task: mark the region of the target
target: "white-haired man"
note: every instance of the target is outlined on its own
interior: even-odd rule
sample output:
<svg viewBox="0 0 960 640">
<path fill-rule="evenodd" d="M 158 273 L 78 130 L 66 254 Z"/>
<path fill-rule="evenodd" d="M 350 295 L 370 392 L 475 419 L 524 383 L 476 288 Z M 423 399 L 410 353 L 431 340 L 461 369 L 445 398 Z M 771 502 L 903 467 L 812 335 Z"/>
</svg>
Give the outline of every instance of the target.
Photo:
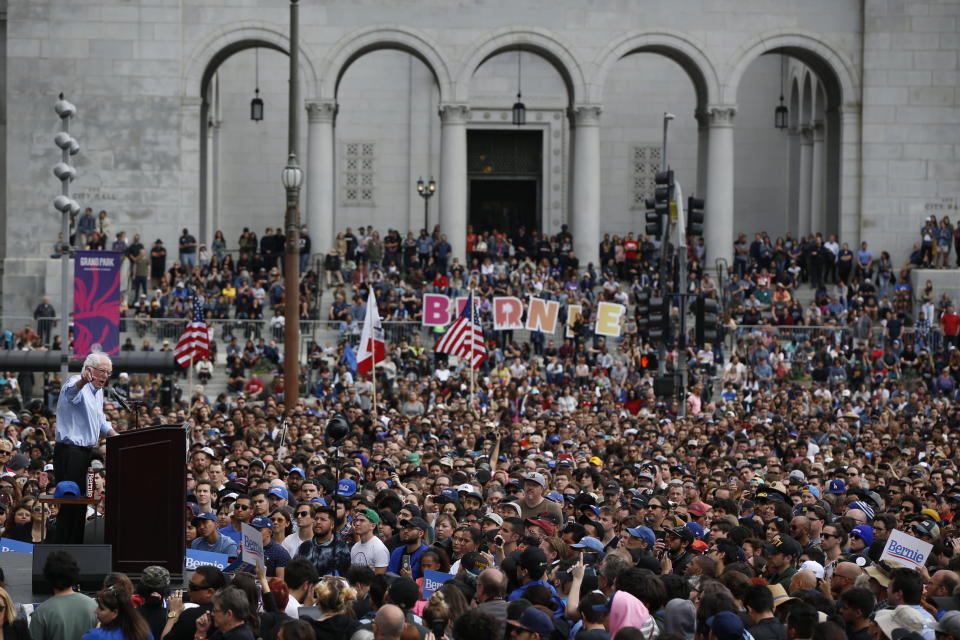
<svg viewBox="0 0 960 640">
<path fill-rule="evenodd" d="M 94 448 L 98 445 L 101 435 L 112 436 L 117 434 L 105 417 L 103 410 L 103 390 L 112 372 L 112 363 L 109 357 L 102 353 L 91 353 L 86 358 L 80 375 L 71 376 L 60 390 L 57 409 L 56 441 L 54 451 L 54 471 L 57 483 L 71 481 L 77 484 L 78 494 L 84 490 L 86 473 L 91 461 Z M 58 517 L 55 542 L 62 544 L 79 544 L 83 542 L 86 507 L 82 505 L 62 505 Z"/>
</svg>

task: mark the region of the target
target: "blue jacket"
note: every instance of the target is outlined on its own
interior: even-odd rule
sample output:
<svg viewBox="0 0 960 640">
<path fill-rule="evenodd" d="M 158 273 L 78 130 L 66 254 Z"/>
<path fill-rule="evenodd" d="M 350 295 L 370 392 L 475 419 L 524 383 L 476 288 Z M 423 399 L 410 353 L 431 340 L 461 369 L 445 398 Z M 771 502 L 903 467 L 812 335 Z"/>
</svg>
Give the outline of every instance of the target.
<svg viewBox="0 0 960 640">
<path fill-rule="evenodd" d="M 392 573 L 399 574 L 401 569 L 400 563 L 406 549 L 406 545 L 401 545 L 392 552 L 390 558 L 387 571 Z M 425 550 L 429 549 L 427 545 L 422 543 L 418 549 L 411 555 L 411 566 L 412 578 L 415 580 L 423 576 L 420 567 L 420 557 Z"/>
</svg>

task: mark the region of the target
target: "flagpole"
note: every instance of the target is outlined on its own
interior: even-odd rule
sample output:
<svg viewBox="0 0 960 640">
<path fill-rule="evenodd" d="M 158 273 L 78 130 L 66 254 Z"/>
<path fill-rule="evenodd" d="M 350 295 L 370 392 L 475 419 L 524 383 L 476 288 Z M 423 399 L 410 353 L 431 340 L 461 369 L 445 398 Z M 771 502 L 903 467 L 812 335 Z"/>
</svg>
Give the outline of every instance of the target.
<svg viewBox="0 0 960 640">
<path fill-rule="evenodd" d="M 475 340 L 471 337 L 470 344 L 470 356 L 469 363 L 471 375 L 470 394 L 470 401 L 468 404 L 468 408 L 472 408 L 475 401 L 475 369 L 473 364 L 474 354 L 474 344 Z M 470 295 L 468 301 L 471 308 L 468 310 L 471 326 L 475 318 L 474 315 L 474 288 L 473 279 L 471 279 Z"/>
<path fill-rule="evenodd" d="M 189 393 L 192 394 L 193 392 L 193 356 L 191 356 L 191 361 L 188 365 L 188 385 Z M 197 302 L 196 293 L 194 293 L 194 297 L 193 304 L 190 310 L 190 317 L 188 323 L 193 321 L 193 313 Z M 190 409 L 190 404 L 188 401 L 188 414 Z M 192 399 L 192 395 L 187 397 Z"/>
</svg>

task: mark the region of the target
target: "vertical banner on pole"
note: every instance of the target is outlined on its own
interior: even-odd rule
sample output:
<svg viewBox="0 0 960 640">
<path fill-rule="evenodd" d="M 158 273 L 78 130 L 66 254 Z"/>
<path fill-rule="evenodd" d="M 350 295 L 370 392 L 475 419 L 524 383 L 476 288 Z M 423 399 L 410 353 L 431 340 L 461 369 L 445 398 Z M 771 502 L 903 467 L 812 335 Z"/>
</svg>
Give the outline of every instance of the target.
<svg viewBox="0 0 960 640">
<path fill-rule="evenodd" d="M 93 345 L 99 345 L 99 350 L 109 355 L 117 355 L 119 351 L 120 287 L 120 276 L 122 256 L 120 252 L 77 250 L 75 254 L 74 285 L 74 357 L 82 358 L 89 354 Z"/>
</svg>

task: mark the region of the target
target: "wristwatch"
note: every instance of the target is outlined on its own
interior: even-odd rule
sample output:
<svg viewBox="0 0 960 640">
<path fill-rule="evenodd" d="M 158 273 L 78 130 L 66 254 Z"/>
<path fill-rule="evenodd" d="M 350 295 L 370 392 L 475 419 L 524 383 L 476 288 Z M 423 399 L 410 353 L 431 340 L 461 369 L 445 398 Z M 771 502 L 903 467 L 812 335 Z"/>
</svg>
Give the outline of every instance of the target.
<svg viewBox="0 0 960 640">
<path fill-rule="evenodd" d="M 169 613 L 168 611 L 168 619 L 175 619 L 179 617 L 179 612 L 170 611 Z"/>
</svg>

